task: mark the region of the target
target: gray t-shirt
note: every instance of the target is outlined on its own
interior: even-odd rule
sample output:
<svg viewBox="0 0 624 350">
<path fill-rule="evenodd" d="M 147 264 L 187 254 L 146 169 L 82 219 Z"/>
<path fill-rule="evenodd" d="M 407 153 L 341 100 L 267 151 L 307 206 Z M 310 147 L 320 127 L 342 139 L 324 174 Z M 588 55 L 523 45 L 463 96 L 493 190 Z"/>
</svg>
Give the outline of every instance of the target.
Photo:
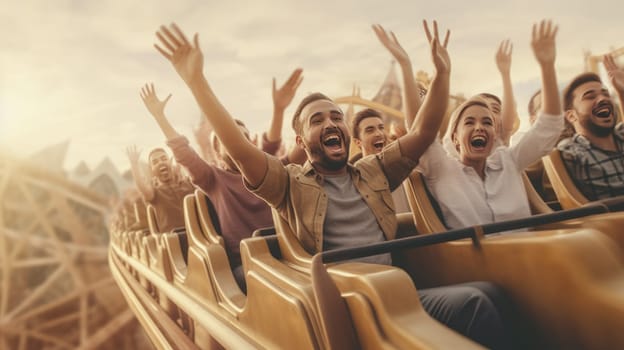
<svg viewBox="0 0 624 350">
<path fill-rule="evenodd" d="M 348 174 L 336 176 L 325 176 L 322 186 L 328 197 L 328 205 L 323 228 L 323 250 L 353 247 L 386 241 L 382 230 L 378 224 L 373 213 L 353 184 L 352 177 Z M 391 255 L 387 253 L 353 260 L 354 261 L 388 265 L 392 264 Z"/>
</svg>

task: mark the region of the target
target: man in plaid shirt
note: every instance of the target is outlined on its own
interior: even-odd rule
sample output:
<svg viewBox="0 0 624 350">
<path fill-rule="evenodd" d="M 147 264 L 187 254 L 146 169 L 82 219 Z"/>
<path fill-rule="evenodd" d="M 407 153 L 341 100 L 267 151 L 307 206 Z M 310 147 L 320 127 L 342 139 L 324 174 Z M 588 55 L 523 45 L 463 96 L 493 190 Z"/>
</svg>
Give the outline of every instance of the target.
<svg viewBox="0 0 624 350">
<path fill-rule="evenodd" d="M 593 73 L 585 73 L 576 77 L 565 89 L 563 95 L 566 122 L 573 126 L 575 135 L 560 142 L 558 146 L 570 174 L 583 194 L 590 200 L 596 200 L 624 194 L 624 124 L 620 123 L 616 125 L 617 116 L 614 102 L 607 89 L 603 86 L 599 76 Z M 618 68 L 613 57 L 608 55 L 604 59 L 604 64 L 612 84 L 615 89 L 620 101 L 624 101 L 624 69 Z"/>
</svg>

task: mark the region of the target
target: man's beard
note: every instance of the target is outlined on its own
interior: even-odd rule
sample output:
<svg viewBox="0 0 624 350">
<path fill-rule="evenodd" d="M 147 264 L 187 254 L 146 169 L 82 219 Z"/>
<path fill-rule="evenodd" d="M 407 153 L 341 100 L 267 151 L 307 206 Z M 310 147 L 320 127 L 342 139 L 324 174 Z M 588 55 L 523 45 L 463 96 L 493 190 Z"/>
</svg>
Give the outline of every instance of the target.
<svg viewBox="0 0 624 350">
<path fill-rule="evenodd" d="M 614 129 L 615 125 L 615 117 L 610 126 L 605 126 L 597 125 L 590 117 L 580 120 L 580 124 L 587 130 L 592 134 L 598 137 L 602 138 L 611 135 Z"/>
<path fill-rule="evenodd" d="M 313 165 L 317 165 L 327 170 L 332 171 L 337 171 L 341 169 L 346 165 L 348 161 L 349 149 L 349 143 L 343 139 L 345 143 L 345 152 L 344 156 L 338 159 L 333 159 L 326 154 L 321 145 L 309 146 L 310 155 L 315 155 L 316 160 L 310 159 Z"/>
</svg>

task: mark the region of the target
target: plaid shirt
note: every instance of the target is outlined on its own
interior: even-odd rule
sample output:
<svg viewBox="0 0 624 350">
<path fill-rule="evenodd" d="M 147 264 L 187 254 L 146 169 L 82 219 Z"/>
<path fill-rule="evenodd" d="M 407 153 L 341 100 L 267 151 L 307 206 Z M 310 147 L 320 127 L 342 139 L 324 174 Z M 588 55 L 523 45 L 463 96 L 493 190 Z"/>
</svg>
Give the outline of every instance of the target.
<svg viewBox="0 0 624 350">
<path fill-rule="evenodd" d="M 598 148 L 592 145 L 584 136 L 577 134 L 570 138 L 564 139 L 559 143 L 558 148 L 561 152 L 562 157 L 571 176 L 575 181 L 580 191 L 590 200 L 603 199 L 620 195 L 624 195 L 624 124 L 620 123 L 615 126 L 613 134 L 618 151 L 609 151 Z"/>
</svg>

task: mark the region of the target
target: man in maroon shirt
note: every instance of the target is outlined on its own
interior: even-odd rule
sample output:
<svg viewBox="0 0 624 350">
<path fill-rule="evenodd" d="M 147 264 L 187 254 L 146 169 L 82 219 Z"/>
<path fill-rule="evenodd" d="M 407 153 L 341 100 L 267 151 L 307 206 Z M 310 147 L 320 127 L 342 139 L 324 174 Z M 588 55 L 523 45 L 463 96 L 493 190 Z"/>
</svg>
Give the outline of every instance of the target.
<svg viewBox="0 0 624 350">
<path fill-rule="evenodd" d="M 244 272 L 242 268 L 240 254 L 240 241 L 251 236 L 256 229 L 273 226 L 270 208 L 265 202 L 250 192 L 244 187 L 242 177 L 237 166 L 217 140 L 213 145 L 220 167 L 212 165 L 203 160 L 189 144 L 188 139 L 173 128 L 164 114 L 164 108 L 170 96 L 162 101 L 157 98 L 153 84 L 143 86 L 141 96 L 146 106 L 158 124 L 167 139 L 167 144 L 173 151 L 176 161 L 186 168 L 194 185 L 205 193 L 215 207 L 231 266 L 237 281 L 241 289 L 245 290 Z M 273 87 L 274 114 L 269 130 L 262 135 L 261 147 L 264 152 L 274 155 L 280 147 L 283 116 L 284 111 L 291 102 L 302 79 L 302 69 L 296 69 L 284 85 L 277 90 L 274 80 Z M 237 124 L 247 141 L 251 143 L 249 131 L 241 121 L 237 120 Z"/>
</svg>

